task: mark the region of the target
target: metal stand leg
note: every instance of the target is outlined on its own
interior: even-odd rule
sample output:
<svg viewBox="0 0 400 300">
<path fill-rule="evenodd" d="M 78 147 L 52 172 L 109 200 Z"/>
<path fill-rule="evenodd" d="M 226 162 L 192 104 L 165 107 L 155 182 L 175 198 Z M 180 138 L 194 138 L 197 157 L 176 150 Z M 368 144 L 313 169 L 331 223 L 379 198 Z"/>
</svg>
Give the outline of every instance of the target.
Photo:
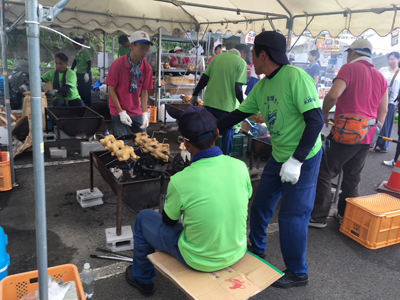
<svg viewBox="0 0 400 300">
<path fill-rule="evenodd" d="M 122 217 L 123 211 L 123 196 L 121 192 L 119 192 L 117 196 L 117 219 L 116 230 L 117 236 L 120 236 L 121 234 L 122 225 L 122 221 L 123 215 Z"/>
</svg>

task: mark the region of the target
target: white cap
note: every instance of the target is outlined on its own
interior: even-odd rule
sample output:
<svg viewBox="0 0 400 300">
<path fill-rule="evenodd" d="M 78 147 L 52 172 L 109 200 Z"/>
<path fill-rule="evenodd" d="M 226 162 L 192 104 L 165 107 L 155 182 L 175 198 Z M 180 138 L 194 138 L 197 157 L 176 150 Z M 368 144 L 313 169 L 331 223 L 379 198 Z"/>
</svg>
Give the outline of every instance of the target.
<svg viewBox="0 0 400 300">
<path fill-rule="evenodd" d="M 150 38 L 148 34 L 144 31 L 135 31 L 129 38 L 129 42 L 132 43 L 134 42 L 142 44 L 144 43 L 148 43 L 152 45 L 150 46 L 153 46 L 153 44 L 150 40 Z"/>
<path fill-rule="evenodd" d="M 181 51 L 183 51 L 181 47 L 177 46 L 174 48 L 174 52 Z"/>
<path fill-rule="evenodd" d="M 366 39 L 357 39 L 351 44 L 348 50 L 351 49 L 356 51 L 356 53 L 368 56 L 370 58 L 373 50 L 373 47 L 371 43 Z"/>
<path fill-rule="evenodd" d="M 84 265 L 84 269 L 90 269 L 90 264 L 89 263 L 85 263 Z"/>
</svg>

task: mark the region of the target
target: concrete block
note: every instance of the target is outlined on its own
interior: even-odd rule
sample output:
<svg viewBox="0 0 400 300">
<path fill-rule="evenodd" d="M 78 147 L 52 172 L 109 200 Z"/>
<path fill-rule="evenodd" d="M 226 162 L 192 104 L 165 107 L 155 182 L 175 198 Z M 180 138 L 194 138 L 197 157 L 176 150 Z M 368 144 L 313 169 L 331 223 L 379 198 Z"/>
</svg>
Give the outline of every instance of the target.
<svg viewBox="0 0 400 300">
<path fill-rule="evenodd" d="M 71 137 L 66 134 L 61 130 L 60 131 L 60 139 L 62 140 L 67 139 L 71 139 L 74 137 Z M 54 126 L 54 132 L 57 136 L 57 126 Z"/>
<path fill-rule="evenodd" d="M 86 142 L 81 142 L 81 156 L 84 157 L 89 157 L 91 151 L 100 151 L 106 149 L 101 144 L 99 141 L 84 141 Z"/>
<path fill-rule="evenodd" d="M 121 235 L 117 237 L 116 231 L 116 227 L 110 228 L 105 229 L 107 247 L 113 252 L 115 252 L 131 250 L 134 248 L 133 241 L 133 234 L 131 226 L 122 226 L 121 231 Z"/>
<path fill-rule="evenodd" d="M 104 202 L 102 200 L 103 195 L 98 188 L 95 187 L 92 192 L 90 189 L 88 189 L 78 190 L 76 193 L 76 197 L 78 202 L 81 206 L 83 208 L 91 207 L 93 206 L 102 205 Z"/>
<path fill-rule="evenodd" d="M 67 158 L 67 151 L 65 147 L 61 147 L 60 149 L 57 147 L 50 147 L 49 149 L 50 153 L 50 157 L 53 158 Z"/>
<path fill-rule="evenodd" d="M 52 132 L 46 133 L 45 131 L 43 134 L 43 138 L 44 142 L 52 142 L 56 141 L 56 134 Z"/>
</svg>

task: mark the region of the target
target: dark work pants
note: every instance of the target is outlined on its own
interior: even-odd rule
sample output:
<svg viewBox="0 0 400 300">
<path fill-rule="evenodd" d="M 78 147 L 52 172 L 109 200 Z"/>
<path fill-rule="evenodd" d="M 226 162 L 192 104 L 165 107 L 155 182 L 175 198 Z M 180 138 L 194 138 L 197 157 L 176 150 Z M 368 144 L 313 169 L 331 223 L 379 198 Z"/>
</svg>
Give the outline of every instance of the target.
<svg viewBox="0 0 400 300">
<path fill-rule="evenodd" d="M 400 154 L 400 145 L 398 142 L 397 144 L 396 151 L 394 159 L 396 162 Z M 400 139 L 400 120 L 398 120 L 398 130 L 397 135 L 398 133 L 398 139 Z M 400 108 L 400 103 L 398 107 Z"/>
<path fill-rule="evenodd" d="M 89 81 L 87 82 L 84 81 L 84 77 L 85 73 L 81 74 L 77 73 L 77 82 L 78 86 L 77 88 L 80 96 L 86 106 L 90 107 L 91 105 L 91 96 L 92 78 L 92 74 L 90 71 L 89 76 Z"/>
<path fill-rule="evenodd" d="M 224 155 L 231 155 L 233 144 L 234 131 L 234 127 L 224 130 L 220 131 L 220 135 L 222 135 L 222 142 L 221 149 Z M 206 109 L 218 120 L 225 116 L 228 112 L 214 108 L 209 107 L 205 106 Z"/>
<path fill-rule="evenodd" d="M 313 213 L 312 211 L 311 218 L 315 221 L 324 223 L 328 217 L 332 202 L 331 185 L 331 180 L 339 174 L 341 169 L 343 169 L 343 180 L 341 186 L 342 193 L 340 194 L 338 206 L 338 213 L 343 216 L 345 211 L 346 203 L 346 198 L 352 197 L 356 197 L 359 195 L 358 188 L 361 176 L 361 172 L 364 166 L 366 157 L 369 150 L 369 145 L 360 144 L 356 145 L 346 145 L 338 143 L 331 139 L 331 144 L 329 154 L 324 154 L 321 163 L 317 186 L 316 198 Z"/>
</svg>

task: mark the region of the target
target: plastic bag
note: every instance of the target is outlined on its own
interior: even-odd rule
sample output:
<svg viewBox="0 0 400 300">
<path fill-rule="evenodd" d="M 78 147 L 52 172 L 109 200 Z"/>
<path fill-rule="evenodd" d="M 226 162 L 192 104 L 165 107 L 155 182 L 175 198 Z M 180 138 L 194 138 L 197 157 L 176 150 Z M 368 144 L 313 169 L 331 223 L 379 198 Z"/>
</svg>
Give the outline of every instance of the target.
<svg viewBox="0 0 400 300">
<path fill-rule="evenodd" d="M 48 277 L 48 299 L 55 300 L 63 300 L 72 285 L 71 282 L 64 283 L 63 281 L 57 282 L 53 277 L 49 276 Z M 19 300 L 39 300 L 39 290 L 34 291 L 36 292 L 32 292 L 26 295 L 22 298 Z"/>
</svg>

